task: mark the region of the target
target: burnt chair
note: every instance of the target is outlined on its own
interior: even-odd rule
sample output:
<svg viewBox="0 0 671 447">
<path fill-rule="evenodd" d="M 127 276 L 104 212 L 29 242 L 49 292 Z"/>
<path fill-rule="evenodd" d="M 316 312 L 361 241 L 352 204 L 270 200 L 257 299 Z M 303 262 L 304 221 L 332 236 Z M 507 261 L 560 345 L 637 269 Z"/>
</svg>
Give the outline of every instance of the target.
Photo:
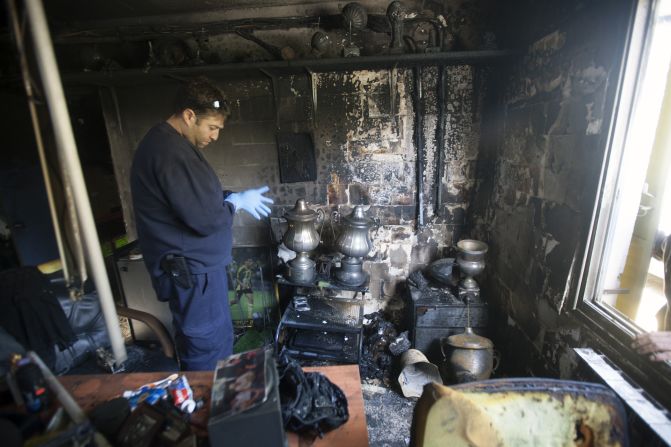
<svg viewBox="0 0 671 447">
<path fill-rule="evenodd" d="M 0 314 L 0 326 L 3 330 L 3 348 L 8 348 L 6 358 L 14 353 L 21 354 L 30 350 L 35 351 L 55 374 L 78 373 L 102 373 L 106 370 L 98 366 L 98 357 L 108 360 L 112 354 L 107 354 L 110 344 L 98 296 L 90 280 L 85 283 L 81 295 L 75 301 L 71 298 L 60 271 L 47 275 L 36 266 L 24 266 L 0 271 L 0 300 L 3 310 Z M 174 346 L 168 332 L 156 318 L 144 312 L 118 306 L 118 314 L 141 321 L 157 335 L 158 344 L 143 346 L 134 343 L 128 346 L 128 359 L 125 363 L 125 371 L 177 371 Z"/>
<path fill-rule="evenodd" d="M 76 341 L 62 351 L 58 347 L 54 347 L 55 361 L 52 369 L 56 375 L 71 374 L 98 374 L 108 372 L 98 359 L 96 352 L 99 348 L 109 349 L 110 343 L 96 290 L 86 290 L 80 299 L 75 301 L 70 299 L 65 288 L 57 283 L 54 287 L 59 302 L 76 337 Z M 124 364 L 124 372 L 178 371 L 178 366 L 173 342 L 168 332 L 161 322 L 153 315 L 117 304 L 116 309 L 119 316 L 142 322 L 155 334 L 158 343 L 150 344 L 131 343 L 126 345 L 128 358 Z"/>
<path fill-rule="evenodd" d="M 132 343 L 126 345 L 128 358 L 124 365 L 124 372 L 144 372 L 179 371 L 178 363 L 174 343 L 170 329 L 165 326 L 172 326 L 166 316 L 167 303 L 158 302 L 150 292 L 145 302 L 134 302 L 127 296 L 122 277 L 125 273 L 120 271 L 120 260 L 128 258 L 139 247 L 136 240 L 112 251 L 104 258 L 116 306 L 117 315 L 128 319 L 128 326 Z M 95 291 L 87 292 L 80 301 L 73 302 L 65 296 L 59 296 L 59 300 L 75 331 L 80 329 L 84 332 L 77 342 L 85 344 L 82 339 L 89 341 L 93 333 L 99 334 L 100 339 L 95 339 L 80 348 L 86 351 L 87 360 L 74 362 L 74 366 L 68 369 L 67 374 L 91 374 L 104 372 L 95 356 L 96 349 L 100 347 L 110 347 L 98 300 Z M 158 312 L 156 306 L 162 306 Z M 73 355 L 78 355 L 78 351 Z"/>
</svg>

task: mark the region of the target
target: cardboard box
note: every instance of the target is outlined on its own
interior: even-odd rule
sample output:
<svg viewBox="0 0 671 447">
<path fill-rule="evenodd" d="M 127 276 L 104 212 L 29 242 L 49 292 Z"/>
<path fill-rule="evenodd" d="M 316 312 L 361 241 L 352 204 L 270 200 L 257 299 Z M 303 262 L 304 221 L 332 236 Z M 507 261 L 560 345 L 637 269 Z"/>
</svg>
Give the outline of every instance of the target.
<svg viewBox="0 0 671 447">
<path fill-rule="evenodd" d="M 279 380 L 272 349 L 260 349 L 234 355 L 218 362 L 214 375 L 212 390 L 210 416 L 208 423 L 210 445 L 231 447 L 270 446 L 286 446 L 287 444 L 282 418 L 278 386 Z"/>
</svg>

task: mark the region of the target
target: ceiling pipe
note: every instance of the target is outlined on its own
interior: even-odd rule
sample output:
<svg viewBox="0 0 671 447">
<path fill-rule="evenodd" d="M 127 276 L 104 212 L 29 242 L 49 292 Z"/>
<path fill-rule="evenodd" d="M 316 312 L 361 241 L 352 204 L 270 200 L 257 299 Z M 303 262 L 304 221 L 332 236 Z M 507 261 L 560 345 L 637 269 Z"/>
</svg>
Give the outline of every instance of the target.
<svg viewBox="0 0 671 447">
<path fill-rule="evenodd" d="M 58 68 L 55 57 L 43 6 L 40 0 L 25 0 L 27 16 L 46 100 L 49 110 L 59 156 L 63 171 L 68 176 L 73 188 L 73 197 L 84 243 L 87 258 L 99 297 L 116 364 L 120 365 L 128 358 L 123 340 L 107 273 L 80 163 Z"/>
</svg>

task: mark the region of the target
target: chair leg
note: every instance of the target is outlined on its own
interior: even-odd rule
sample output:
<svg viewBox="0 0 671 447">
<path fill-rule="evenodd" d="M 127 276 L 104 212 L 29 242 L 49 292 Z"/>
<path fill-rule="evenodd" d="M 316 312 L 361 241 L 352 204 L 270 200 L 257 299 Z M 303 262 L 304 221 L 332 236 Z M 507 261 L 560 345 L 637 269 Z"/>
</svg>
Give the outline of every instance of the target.
<svg viewBox="0 0 671 447">
<path fill-rule="evenodd" d="M 165 327 L 156 317 L 148 313 L 122 306 L 117 305 L 116 308 L 118 314 L 122 316 L 140 321 L 148 326 L 158 338 L 165 356 L 169 358 L 175 358 L 175 349 L 172 340 Z"/>
</svg>

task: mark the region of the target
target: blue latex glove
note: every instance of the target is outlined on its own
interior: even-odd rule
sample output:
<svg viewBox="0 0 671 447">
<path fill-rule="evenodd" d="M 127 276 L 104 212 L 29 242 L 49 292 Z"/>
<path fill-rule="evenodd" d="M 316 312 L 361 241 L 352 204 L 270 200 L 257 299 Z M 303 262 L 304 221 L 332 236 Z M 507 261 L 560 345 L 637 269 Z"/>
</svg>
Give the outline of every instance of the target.
<svg viewBox="0 0 671 447">
<path fill-rule="evenodd" d="M 264 186 L 256 189 L 251 189 L 237 193 L 232 193 L 224 200 L 233 204 L 236 210 L 243 209 L 245 210 L 258 220 L 260 220 L 262 216 L 266 217 L 270 214 L 271 210 L 266 204 L 270 204 L 274 203 L 273 199 L 264 196 L 263 193 L 269 191 L 269 186 Z"/>
</svg>

